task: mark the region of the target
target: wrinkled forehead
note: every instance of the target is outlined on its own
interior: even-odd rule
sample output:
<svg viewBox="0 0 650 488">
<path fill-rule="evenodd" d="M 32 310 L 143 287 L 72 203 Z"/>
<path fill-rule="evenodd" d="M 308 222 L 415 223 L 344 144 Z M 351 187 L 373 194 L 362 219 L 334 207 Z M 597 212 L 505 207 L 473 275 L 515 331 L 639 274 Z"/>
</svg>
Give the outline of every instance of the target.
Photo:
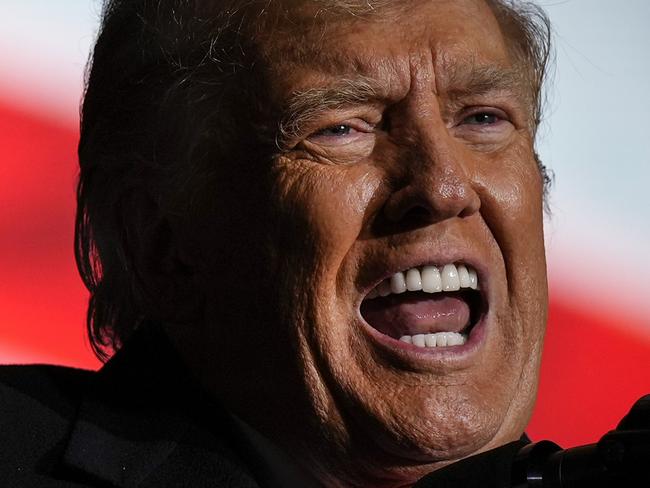
<svg viewBox="0 0 650 488">
<path fill-rule="evenodd" d="M 275 91 L 285 92 L 306 89 L 311 85 L 326 83 L 333 77 L 344 78 L 363 76 L 385 86 L 404 87 L 410 84 L 414 64 L 429 64 L 442 84 L 449 84 L 463 76 L 466 71 L 479 69 L 485 71 L 501 69 L 504 73 L 511 68 L 512 62 L 498 22 L 489 6 L 482 0 L 409 0 L 397 2 L 365 0 L 285 0 L 264 14 L 265 20 L 260 23 L 257 38 L 267 69 L 272 73 Z"/>
</svg>

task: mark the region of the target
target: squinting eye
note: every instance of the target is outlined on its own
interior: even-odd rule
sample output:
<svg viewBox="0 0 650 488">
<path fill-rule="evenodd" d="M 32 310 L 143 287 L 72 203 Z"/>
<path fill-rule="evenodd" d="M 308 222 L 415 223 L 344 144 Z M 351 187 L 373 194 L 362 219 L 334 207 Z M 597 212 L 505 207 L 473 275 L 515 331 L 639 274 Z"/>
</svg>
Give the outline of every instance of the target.
<svg viewBox="0 0 650 488">
<path fill-rule="evenodd" d="M 353 129 L 348 125 L 342 124 L 338 124 L 321 130 L 313 134 L 316 136 L 342 136 L 349 135 Z"/>
<path fill-rule="evenodd" d="M 333 125 L 327 126 L 309 135 L 306 140 L 313 143 L 323 146 L 342 146 L 367 141 L 374 131 L 375 126 L 361 119 L 354 119 L 341 123 L 337 123 Z"/>
<path fill-rule="evenodd" d="M 474 125 L 489 125 L 497 123 L 502 119 L 497 115 L 492 113 L 484 112 L 473 114 L 463 120 L 463 123 Z"/>
</svg>

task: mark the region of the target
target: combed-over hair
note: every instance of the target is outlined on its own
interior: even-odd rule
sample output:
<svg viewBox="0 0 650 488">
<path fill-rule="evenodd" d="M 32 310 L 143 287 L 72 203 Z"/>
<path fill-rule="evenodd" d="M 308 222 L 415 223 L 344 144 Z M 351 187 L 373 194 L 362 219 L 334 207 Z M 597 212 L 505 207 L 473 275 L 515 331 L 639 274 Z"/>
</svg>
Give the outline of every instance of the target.
<svg viewBox="0 0 650 488">
<path fill-rule="evenodd" d="M 259 112 L 252 71 L 255 60 L 249 58 L 251 26 L 258 22 L 270 2 L 266 0 L 106 0 L 104 5 L 100 30 L 87 72 L 86 90 L 82 108 L 75 242 L 76 263 L 90 295 L 87 316 L 88 337 L 97 356 L 104 361 L 146 319 L 182 321 L 185 310 L 202 308 L 201 298 L 191 286 L 191 272 L 180 265 L 161 270 L 155 257 L 157 250 L 174 244 L 167 218 L 188 216 L 209 191 L 214 167 L 231 150 L 249 119 L 240 115 Z M 541 118 L 542 86 L 547 67 L 551 32 L 547 17 L 534 3 L 503 0 L 487 0 L 497 17 L 515 55 L 528 73 L 536 126 Z M 375 14 L 389 0 L 310 0 L 324 12 L 351 15 Z M 253 155 L 255 150 L 248 140 L 246 149 Z M 167 303 L 170 295 L 178 298 L 178 303 Z M 549 179 L 540 163 L 545 183 Z"/>
</svg>

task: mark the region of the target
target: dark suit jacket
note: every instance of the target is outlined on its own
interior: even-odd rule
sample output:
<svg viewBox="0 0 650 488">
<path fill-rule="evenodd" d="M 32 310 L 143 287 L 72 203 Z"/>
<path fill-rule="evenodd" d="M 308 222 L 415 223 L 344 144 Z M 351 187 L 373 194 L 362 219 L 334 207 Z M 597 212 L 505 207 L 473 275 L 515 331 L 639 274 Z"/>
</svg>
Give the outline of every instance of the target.
<svg viewBox="0 0 650 488">
<path fill-rule="evenodd" d="M 258 488 L 286 486 L 293 473 L 281 483 L 269 469 L 268 458 L 261 457 L 250 436 L 244 435 L 240 424 L 221 407 L 202 393 L 193 383 L 173 349 L 161 333 L 145 329 L 140 331 L 98 372 L 51 366 L 3 366 L 0 370 L 0 487 L 78 486 L 109 487 L 209 487 Z"/>
</svg>

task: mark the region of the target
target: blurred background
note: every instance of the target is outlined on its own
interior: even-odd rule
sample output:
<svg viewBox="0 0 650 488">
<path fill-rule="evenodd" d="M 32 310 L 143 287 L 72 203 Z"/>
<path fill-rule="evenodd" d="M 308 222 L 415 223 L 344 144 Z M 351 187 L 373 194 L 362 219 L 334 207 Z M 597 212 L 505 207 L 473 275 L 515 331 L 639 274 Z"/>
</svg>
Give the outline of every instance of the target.
<svg viewBox="0 0 650 488">
<path fill-rule="evenodd" d="M 539 144 L 541 156 L 557 177 L 550 201 L 552 214 L 546 224 L 550 283 L 551 307 L 538 404 L 528 431 L 533 438 L 551 438 L 565 447 L 592 442 L 614 426 L 639 396 L 650 391 L 650 206 L 647 188 L 650 176 L 650 3 L 645 0 L 569 0 L 539 2 L 547 11 L 555 27 L 556 67 Z M 83 89 L 84 68 L 97 28 L 101 7 L 99 0 L 0 0 L 0 363 L 51 363 L 95 369 L 101 366 L 89 349 L 84 325 L 87 294 L 77 275 L 72 252 L 79 100 Z"/>
</svg>

